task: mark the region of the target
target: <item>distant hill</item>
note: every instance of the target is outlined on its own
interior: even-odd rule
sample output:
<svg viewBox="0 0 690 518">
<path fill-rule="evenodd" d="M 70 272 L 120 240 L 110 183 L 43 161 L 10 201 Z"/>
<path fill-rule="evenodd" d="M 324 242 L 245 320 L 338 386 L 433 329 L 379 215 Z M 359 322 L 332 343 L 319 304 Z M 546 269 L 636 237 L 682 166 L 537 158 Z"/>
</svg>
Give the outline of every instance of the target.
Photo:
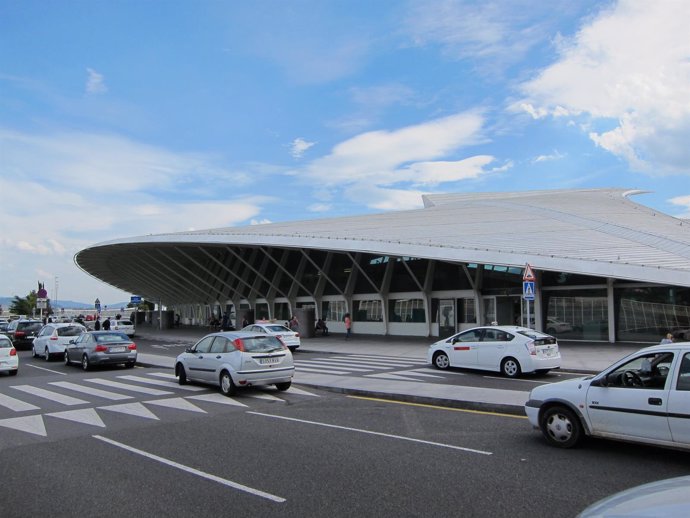
<svg viewBox="0 0 690 518">
<path fill-rule="evenodd" d="M 59 299 L 58 304 L 59 308 L 86 310 L 94 309 L 93 302 L 92 304 Z M 0 305 L 2 306 L 4 314 L 5 313 L 9 312 L 9 308 L 15 297 L 0 297 Z M 117 302 L 110 304 L 102 304 L 103 308 L 107 307 L 113 309 L 126 307 L 129 302 Z"/>
</svg>

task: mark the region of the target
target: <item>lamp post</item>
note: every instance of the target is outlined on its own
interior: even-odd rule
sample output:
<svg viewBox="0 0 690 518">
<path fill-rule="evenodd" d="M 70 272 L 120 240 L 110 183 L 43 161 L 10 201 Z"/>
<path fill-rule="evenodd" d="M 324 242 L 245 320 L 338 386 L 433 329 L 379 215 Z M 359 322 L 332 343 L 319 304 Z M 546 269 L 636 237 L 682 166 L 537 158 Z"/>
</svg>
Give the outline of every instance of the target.
<svg viewBox="0 0 690 518">
<path fill-rule="evenodd" d="M 54 280 L 55 294 L 55 311 L 57 311 L 58 307 L 58 286 L 59 288 L 58 276 L 55 276 Z"/>
</svg>

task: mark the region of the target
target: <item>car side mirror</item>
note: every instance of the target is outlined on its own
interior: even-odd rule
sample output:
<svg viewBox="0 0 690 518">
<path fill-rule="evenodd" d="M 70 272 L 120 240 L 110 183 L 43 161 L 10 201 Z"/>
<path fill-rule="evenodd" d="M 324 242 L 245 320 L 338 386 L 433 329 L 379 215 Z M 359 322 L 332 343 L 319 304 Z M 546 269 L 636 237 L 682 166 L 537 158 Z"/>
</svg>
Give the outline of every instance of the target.
<svg viewBox="0 0 690 518">
<path fill-rule="evenodd" d="M 186 353 L 193 353 L 194 351 L 193 347 L 187 347 L 185 350 Z"/>
<path fill-rule="evenodd" d="M 71 339 L 73 340 L 69 340 L 69 344 L 75 344 L 75 340 Z"/>
<path fill-rule="evenodd" d="M 608 387 L 611 383 L 609 379 L 609 375 L 608 374 L 606 375 L 601 377 L 593 381 L 589 386 Z"/>
</svg>

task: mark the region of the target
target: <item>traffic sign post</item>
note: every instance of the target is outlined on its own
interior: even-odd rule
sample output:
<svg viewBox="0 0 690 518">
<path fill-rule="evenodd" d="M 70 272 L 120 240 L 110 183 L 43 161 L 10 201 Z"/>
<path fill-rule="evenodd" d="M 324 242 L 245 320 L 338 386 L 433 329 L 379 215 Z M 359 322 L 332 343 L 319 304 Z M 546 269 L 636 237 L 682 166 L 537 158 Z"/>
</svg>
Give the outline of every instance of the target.
<svg viewBox="0 0 690 518">
<path fill-rule="evenodd" d="M 535 298 L 535 275 L 533 270 L 529 263 L 526 263 L 524 272 L 523 277 L 523 298 L 526 302 L 527 306 L 527 326 L 525 327 L 531 328 L 530 300 L 532 302 Z"/>
</svg>

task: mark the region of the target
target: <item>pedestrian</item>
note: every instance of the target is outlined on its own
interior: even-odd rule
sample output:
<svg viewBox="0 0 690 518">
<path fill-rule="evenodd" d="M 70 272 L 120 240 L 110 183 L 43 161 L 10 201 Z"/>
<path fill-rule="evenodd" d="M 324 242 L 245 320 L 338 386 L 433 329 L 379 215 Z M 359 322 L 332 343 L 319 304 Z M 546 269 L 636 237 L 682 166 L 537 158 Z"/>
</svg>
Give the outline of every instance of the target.
<svg viewBox="0 0 690 518">
<path fill-rule="evenodd" d="M 99 331 L 101 330 L 101 325 L 99 317 L 97 316 L 95 320 L 94 326 L 94 330 Z"/>
<path fill-rule="evenodd" d="M 673 343 L 674 341 L 673 334 L 669 332 L 670 333 L 667 333 L 665 337 L 661 340 L 660 344 L 664 344 Z"/>
<path fill-rule="evenodd" d="M 242 328 L 244 328 L 248 326 L 249 324 L 246 313 L 243 317 L 242 324 Z"/>
<path fill-rule="evenodd" d="M 346 332 L 346 340 L 350 338 L 351 336 L 351 328 L 352 322 L 351 318 L 350 313 L 346 313 L 343 318 L 345 326 Z"/>
<path fill-rule="evenodd" d="M 111 326 L 110 317 L 107 317 L 104 321 L 102 325 L 102 329 L 108 331 L 106 330 L 110 330 Z"/>
<path fill-rule="evenodd" d="M 299 322 L 296 316 L 293 315 L 292 319 L 290 320 L 289 327 L 291 331 L 295 332 L 299 332 Z"/>
<path fill-rule="evenodd" d="M 229 330 L 229 317 L 227 313 L 227 312 L 223 314 L 221 325 L 221 329 L 222 331 L 226 331 Z"/>
<path fill-rule="evenodd" d="M 315 331 L 320 331 L 322 332 L 322 336 L 328 336 L 329 332 L 325 322 L 323 319 L 319 318 L 315 326 Z"/>
<path fill-rule="evenodd" d="M 174 325 L 175 327 L 179 327 L 180 325 L 180 317 L 179 313 L 176 313 L 175 316 Z"/>
</svg>

